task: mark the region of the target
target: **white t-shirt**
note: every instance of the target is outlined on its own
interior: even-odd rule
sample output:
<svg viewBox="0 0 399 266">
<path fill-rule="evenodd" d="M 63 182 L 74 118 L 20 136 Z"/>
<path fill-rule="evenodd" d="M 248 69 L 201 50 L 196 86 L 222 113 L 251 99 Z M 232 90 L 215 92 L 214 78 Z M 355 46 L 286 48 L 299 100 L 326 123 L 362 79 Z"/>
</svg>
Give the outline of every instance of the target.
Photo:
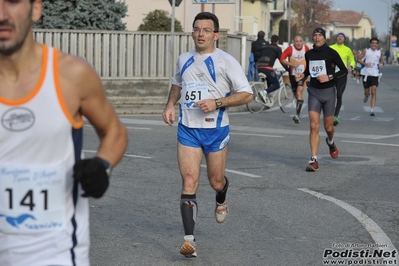
<svg viewBox="0 0 399 266">
<path fill-rule="evenodd" d="M 176 72 L 172 83 L 182 88 L 180 102 L 180 114 L 179 123 L 191 128 L 216 128 L 229 125 L 229 120 L 227 112 L 227 108 L 222 108 L 209 113 L 205 113 L 198 108 L 193 106 L 195 102 L 205 99 L 216 99 L 229 96 L 231 91 L 238 92 L 247 92 L 253 94 L 242 67 L 236 59 L 229 54 L 217 48 L 213 53 L 200 55 L 194 51 L 194 50 L 180 55 L 177 62 Z"/>
<path fill-rule="evenodd" d="M 361 75 L 368 76 L 372 76 L 377 77 L 379 74 L 379 64 L 381 55 L 381 51 L 378 49 L 374 50 L 374 52 L 371 48 L 367 48 L 366 51 L 366 53 L 362 60 L 367 63 L 371 63 L 371 67 L 363 66 L 360 72 Z"/>
</svg>

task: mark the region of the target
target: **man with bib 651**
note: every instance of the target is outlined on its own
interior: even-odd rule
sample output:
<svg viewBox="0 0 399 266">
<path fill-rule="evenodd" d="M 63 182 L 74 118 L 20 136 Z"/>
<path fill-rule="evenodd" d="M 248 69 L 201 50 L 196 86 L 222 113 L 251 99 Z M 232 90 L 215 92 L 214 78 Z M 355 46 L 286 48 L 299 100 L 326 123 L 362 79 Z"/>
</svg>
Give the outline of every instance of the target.
<svg viewBox="0 0 399 266">
<path fill-rule="evenodd" d="M 197 214 L 197 206 L 196 193 L 199 183 L 201 163 L 204 154 L 206 159 L 208 179 L 212 188 L 216 191 L 215 218 L 218 223 L 222 223 L 227 219 L 228 211 L 226 200 L 226 195 L 229 183 L 225 175 L 225 169 L 227 157 L 227 148 L 230 138 L 227 107 L 245 104 L 252 100 L 252 91 L 240 64 L 230 55 L 214 46 L 219 37 L 219 20 L 214 14 L 207 12 L 201 12 L 194 18 L 192 37 L 195 44 L 195 50 L 179 55 L 176 70 L 169 96 L 163 115 L 164 122 L 171 126 L 175 120 L 175 110 L 174 106 L 180 99 L 180 110 L 177 137 L 178 141 L 177 148 L 179 169 L 183 182 L 180 205 L 181 213 L 185 235 L 183 244 L 180 249 L 180 253 L 187 257 L 197 257 L 195 243 L 194 230 Z"/>
</svg>

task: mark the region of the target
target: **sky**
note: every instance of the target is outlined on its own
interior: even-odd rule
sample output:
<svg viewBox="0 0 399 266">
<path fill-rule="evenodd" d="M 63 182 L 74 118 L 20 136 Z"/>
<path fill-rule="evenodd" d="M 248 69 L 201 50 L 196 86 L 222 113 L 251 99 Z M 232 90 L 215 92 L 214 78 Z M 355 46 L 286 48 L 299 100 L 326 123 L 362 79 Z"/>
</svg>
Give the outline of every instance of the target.
<svg viewBox="0 0 399 266">
<path fill-rule="evenodd" d="M 379 39 L 387 34 L 388 26 L 388 9 L 392 4 L 399 3 L 399 0 L 332 0 L 333 4 L 332 9 L 335 10 L 339 9 L 342 10 L 352 10 L 360 13 L 362 11 L 371 18 L 375 26 Z"/>
</svg>

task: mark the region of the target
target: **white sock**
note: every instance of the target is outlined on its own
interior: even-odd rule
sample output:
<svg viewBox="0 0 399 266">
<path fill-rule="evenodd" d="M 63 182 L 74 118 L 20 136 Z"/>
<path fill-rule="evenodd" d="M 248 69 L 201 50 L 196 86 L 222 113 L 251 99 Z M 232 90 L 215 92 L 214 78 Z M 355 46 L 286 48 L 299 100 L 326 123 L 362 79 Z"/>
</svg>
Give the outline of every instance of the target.
<svg viewBox="0 0 399 266">
<path fill-rule="evenodd" d="M 334 143 L 334 140 L 330 141 L 327 137 L 327 142 L 330 146 L 331 145 Z"/>
</svg>

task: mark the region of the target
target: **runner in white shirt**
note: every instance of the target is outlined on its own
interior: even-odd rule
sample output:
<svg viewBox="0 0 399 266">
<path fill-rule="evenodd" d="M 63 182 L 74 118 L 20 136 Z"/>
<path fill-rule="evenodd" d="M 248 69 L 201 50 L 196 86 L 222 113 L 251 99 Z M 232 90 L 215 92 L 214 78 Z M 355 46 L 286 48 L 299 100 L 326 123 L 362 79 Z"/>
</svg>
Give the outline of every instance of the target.
<svg viewBox="0 0 399 266">
<path fill-rule="evenodd" d="M 374 109 L 376 101 L 376 96 L 377 88 L 379 84 L 380 70 L 384 65 L 384 61 L 381 50 L 377 48 L 380 41 L 376 38 L 370 38 L 370 48 L 364 49 L 360 55 L 358 61 L 362 66 L 360 73 L 362 77 L 364 90 L 364 103 L 367 102 L 370 95 L 370 88 L 371 90 L 370 113 L 370 116 L 375 116 Z"/>
<path fill-rule="evenodd" d="M 175 104 L 180 100 L 180 109 L 177 139 L 178 163 L 183 182 L 180 205 L 185 235 L 183 244 L 180 249 L 180 253 L 187 257 L 197 257 L 195 243 L 194 230 L 197 214 L 197 208 L 196 193 L 199 182 L 201 163 L 204 154 L 206 159 L 208 179 L 212 188 L 216 191 L 215 218 L 218 223 L 222 223 L 227 219 L 228 211 L 226 196 L 229 182 L 225 176 L 225 169 L 227 158 L 227 149 L 230 138 L 228 117 L 227 110 L 229 106 L 238 106 L 250 102 L 252 98 L 252 91 L 240 64 L 230 55 L 214 46 L 219 37 L 219 20 L 214 14 L 207 12 L 201 12 L 194 18 L 192 37 L 195 43 L 195 50 L 179 56 L 176 72 L 163 115 L 164 122 L 171 126 L 175 120 Z"/>
<path fill-rule="evenodd" d="M 99 77 L 88 63 L 81 59 L 62 53 L 56 49 L 34 42 L 31 24 L 40 19 L 42 10 L 42 0 L 30 0 L 8 1 L 0 0 L 0 118 L 0 217 L 0 266 L 15 266 L 71 265 L 89 266 L 89 209 L 87 197 L 99 198 L 104 194 L 109 184 L 109 177 L 111 166 L 115 166 L 121 158 L 127 145 L 127 136 L 125 127 L 121 124 L 105 95 Z M 100 136 L 100 142 L 97 157 L 81 160 L 83 129 L 83 115 L 88 119 Z"/>
</svg>

